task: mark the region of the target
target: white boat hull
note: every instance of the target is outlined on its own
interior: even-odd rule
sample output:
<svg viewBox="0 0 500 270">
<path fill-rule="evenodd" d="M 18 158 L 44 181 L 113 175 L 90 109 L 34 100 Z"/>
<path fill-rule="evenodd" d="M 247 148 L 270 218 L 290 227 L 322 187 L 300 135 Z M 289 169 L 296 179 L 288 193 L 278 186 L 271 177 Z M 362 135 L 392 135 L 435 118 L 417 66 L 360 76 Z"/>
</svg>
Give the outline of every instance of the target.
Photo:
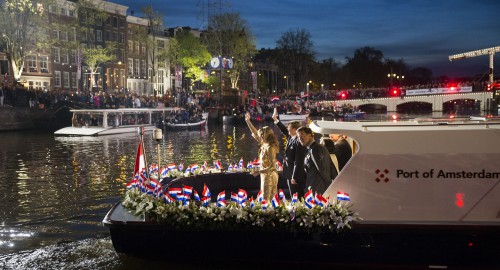
<svg viewBox="0 0 500 270">
<path fill-rule="evenodd" d="M 500 136 L 500 123 L 436 124 L 371 123 L 320 121 L 314 121 L 311 125 L 313 131 L 323 134 L 341 133 L 354 139 L 357 151 L 324 194 L 335 199 L 338 191 L 348 193 L 354 209 L 363 217 L 362 223 L 391 224 L 450 225 L 500 225 L 500 209 L 498 204 L 500 196 L 500 147 L 497 147 Z"/>
<path fill-rule="evenodd" d="M 129 133 L 136 133 L 138 128 L 143 127 L 145 131 L 151 131 L 155 129 L 155 126 L 144 126 L 138 125 L 136 126 L 127 126 L 106 128 L 100 127 L 66 127 L 61 129 L 54 132 L 54 135 L 59 136 L 98 136 L 118 134 Z"/>
<path fill-rule="evenodd" d="M 165 125 L 167 129 L 174 129 L 172 130 L 179 129 L 191 129 L 200 128 L 204 128 L 206 125 L 207 120 L 205 119 L 204 119 L 201 121 L 193 123 L 177 124 L 168 123 Z"/>
<path fill-rule="evenodd" d="M 306 120 L 309 116 L 309 114 L 302 114 L 298 115 L 290 114 L 280 114 L 279 117 L 280 121 L 284 122 L 293 121 L 298 121 L 302 122 Z"/>
</svg>

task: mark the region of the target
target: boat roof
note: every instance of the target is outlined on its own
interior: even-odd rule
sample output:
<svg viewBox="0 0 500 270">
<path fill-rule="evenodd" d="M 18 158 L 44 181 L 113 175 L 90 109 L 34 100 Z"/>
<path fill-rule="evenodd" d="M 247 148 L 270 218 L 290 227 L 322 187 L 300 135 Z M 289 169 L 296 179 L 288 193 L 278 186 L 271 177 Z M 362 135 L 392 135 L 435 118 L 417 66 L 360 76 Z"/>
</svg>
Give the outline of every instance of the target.
<svg viewBox="0 0 500 270">
<path fill-rule="evenodd" d="M 184 108 L 178 107 L 166 107 L 162 108 L 130 108 L 108 109 L 74 109 L 70 110 L 71 112 L 76 113 L 85 113 L 94 114 L 113 113 L 136 113 L 153 112 L 174 111 L 181 110 Z"/>
<path fill-rule="evenodd" d="M 461 130 L 497 129 L 500 129 L 500 120 L 483 118 L 469 119 L 444 119 L 420 118 L 407 121 L 393 121 L 371 122 L 360 121 L 356 122 L 348 122 L 332 121 L 316 120 L 311 123 L 310 126 L 313 131 L 324 134 L 348 133 L 348 131 L 375 132 L 400 131 L 428 131 Z"/>
</svg>

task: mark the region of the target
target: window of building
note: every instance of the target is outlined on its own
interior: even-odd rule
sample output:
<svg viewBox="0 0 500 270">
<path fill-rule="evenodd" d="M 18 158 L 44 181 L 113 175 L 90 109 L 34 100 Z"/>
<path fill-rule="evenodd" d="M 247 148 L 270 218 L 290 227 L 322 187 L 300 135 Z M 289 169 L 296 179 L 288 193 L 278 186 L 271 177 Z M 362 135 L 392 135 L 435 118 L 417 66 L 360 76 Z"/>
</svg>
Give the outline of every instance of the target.
<svg viewBox="0 0 500 270">
<path fill-rule="evenodd" d="M 64 31 L 62 31 L 61 30 L 60 35 L 61 40 L 66 41 L 68 41 L 68 32 Z"/>
<path fill-rule="evenodd" d="M 52 38 L 56 40 L 59 40 L 59 31 L 57 30 L 53 30 L 52 33 Z"/>
<path fill-rule="evenodd" d="M 123 44 L 125 41 L 125 37 L 124 33 L 119 33 L 120 38 L 119 42 Z"/>
<path fill-rule="evenodd" d="M 61 87 L 61 72 L 59 71 L 55 71 L 54 84 L 55 87 Z"/>
<path fill-rule="evenodd" d="M 131 52 L 133 52 L 133 41 L 129 40 L 128 43 L 128 50 Z"/>
<path fill-rule="evenodd" d="M 158 94 L 163 95 L 164 93 L 164 70 L 160 69 L 159 71 L 158 69 L 158 84 L 157 86 Z"/>
<path fill-rule="evenodd" d="M 39 56 L 39 60 L 40 70 L 41 73 L 49 73 L 48 64 L 48 56 Z"/>
<path fill-rule="evenodd" d="M 133 59 L 129 58 L 128 61 L 128 75 L 131 76 L 133 75 L 133 68 L 134 64 L 133 63 Z"/>
<path fill-rule="evenodd" d="M 141 76 L 147 76 L 146 71 L 146 62 L 145 60 L 141 60 Z"/>
<path fill-rule="evenodd" d="M 54 63 L 60 63 L 61 60 L 60 55 L 60 48 L 53 48 L 53 51 Z"/>
<path fill-rule="evenodd" d="M 141 49 L 141 55 L 146 55 L 146 48 L 145 44 L 142 44 Z"/>
<path fill-rule="evenodd" d="M 71 72 L 71 82 L 72 88 L 76 88 L 78 87 L 77 82 L 77 72 Z"/>
<path fill-rule="evenodd" d="M 124 69 L 120 69 L 120 87 L 124 87 L 125 85 L 125 71 Z"/>
<path fill-rule="evenodd" d="M 101 30 L 97 30 L 96 32 L 97 36 L 97 40 L 98 42 L 102 42 L 102 31 Z"/>
<path fill-rule="evenodd" d="M 76 64 L 77 62 L 77 51 L 75 50 L 71 50 L 70 55 L 71 64 Z"/>
<path fill-rule="evenodd" d="M 161 39 L 157 40 L 157 47 L 160 48 L 164 48 L 165 47 L 165 43 L 164 40 L 159 40 Z"/>
<path fill-rule="evenodd" d="M 134 42 L 135 44 L 135 48 L 134 53 L 135 53 L 139 54 L 140 52 L 140 46 L 139 42 Z"/>
<path fill-rule="evenodd" d="M 69 72 L 63 72 L 63 87 L 68 88 L 70 87 L 70 81 Z"/>
<path fill-rule="evenodd" d="M 38 72 L 37 67 L 37 59 L 35 55 L 30 55 L 26 57 L 26 60 L 29 72 Z"/>
<path fill-rule="evenodd" d="M 139 76 L 139 75 L 140 60 L 139 59 L 135 59 L 134 68 L 134 74 L 135 76 Z"/>
<path fill-rule="evenodd" d="M 62 50 L 61 53 L 60 57 L 61 59 L 61 63 L 64 64 L 69 64 L 69 60 L 68 51 L 66 50 Z"/>
</svg>

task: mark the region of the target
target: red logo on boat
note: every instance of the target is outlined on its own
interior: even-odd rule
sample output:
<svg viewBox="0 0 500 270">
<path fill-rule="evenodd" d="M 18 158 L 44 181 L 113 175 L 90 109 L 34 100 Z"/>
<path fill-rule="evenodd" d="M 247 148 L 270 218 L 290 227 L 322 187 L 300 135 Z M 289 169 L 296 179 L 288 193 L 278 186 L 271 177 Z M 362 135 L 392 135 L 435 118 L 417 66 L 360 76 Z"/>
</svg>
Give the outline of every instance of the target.
<svg viewBox="0 0 500 270">
<path fill-rule="evenodd" d="M 389 178 L 385 176 L 390 172 L 386 169 L 385 169 L 382 171 L 378 169 L 374 172 L 377 174 L 378 177 L 374 180 L 377 182 L 384 181 L 384 182 L 388 182 L 389 180 Z"/>
</svg>

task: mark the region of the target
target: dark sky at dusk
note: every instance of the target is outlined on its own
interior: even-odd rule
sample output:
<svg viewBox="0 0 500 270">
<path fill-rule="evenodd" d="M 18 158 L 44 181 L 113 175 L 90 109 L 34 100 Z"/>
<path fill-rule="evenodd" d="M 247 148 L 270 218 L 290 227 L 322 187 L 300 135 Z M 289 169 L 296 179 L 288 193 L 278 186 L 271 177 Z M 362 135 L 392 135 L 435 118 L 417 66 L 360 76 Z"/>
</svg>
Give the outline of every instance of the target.
<svg viewBox="0 0 500 270">
<path fill-rule="evenodd" d="M 435 76 L 446 75 L 450 77 L 469 76 L 488 72 L 489 56 L 483 56 L 451 62 L 447 59 L 449 55 L 475 50 L 500 46 L 500 0 L 408 0 L 404 1 L 392 0 L 301 0 L 220 0 L 223 10 L 239 12 L 255 36 L 257 48 L 276 48 L 276 42 L 284 32 L 302 28 L 310 31 L 317 60 L 332 58 L 338 62 L 344 63 L 346 57 L 352 57 L 356 49 L 367 46 L 383 51 L 385 57 L 395 60 L 402 59 L 412 67 L 420 66 L 430 68 Z M 111 2 L 127 6 L 140 18 L 140 7 L 151 4 L 158 12 L 164 15 L 166 27 L 187 26 L 195 28 L 204 28 L 207 11 L 207 0 L 112 0 Z M 500 72 L 500 53 L 495 56 L 496 73 Z"/>
</svg>

